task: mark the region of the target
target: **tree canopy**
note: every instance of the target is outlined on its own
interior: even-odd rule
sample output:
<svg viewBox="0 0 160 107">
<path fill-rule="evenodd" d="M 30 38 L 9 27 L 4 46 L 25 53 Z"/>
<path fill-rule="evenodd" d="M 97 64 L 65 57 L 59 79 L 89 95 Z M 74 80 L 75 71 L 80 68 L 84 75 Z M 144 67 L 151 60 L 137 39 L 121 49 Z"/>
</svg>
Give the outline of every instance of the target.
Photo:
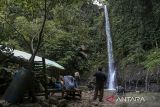
<svg viewBox="0 0 160 107">
<path fill-rule="evenodd" d="M 70 70 L 77 70 L 82 73 L 91 71 L 100 66 L 106 67 L 107 61 L 106 38 L 104 28 L 104 17 L 103 8 L 93 4 L 92 0 L 47 0 L 46 21 L 43 33 L 43 37 L 38 54 L 47 58 L 52 59 L 63 65 Z M 104 3 L 108 4 L 112 36 L 113 40 L 113 47 L 116 63 L 121 66 L 122 70 L 128 64 L 133 63 L 139 65 L 143 65 L 145 68 L 150 69 L 157 67 L 160 60 L 159 56 L 160 38 L 160 8 L 159 6 L 160 2 L 156 0 L 120 0 L 122 1 L 114 0 L 108 0 Z M 26 51 L 31 52 L 29 44 L 32 43 L 35 47 L 39 39 L 37 36 L 40 29 L 42 25 L 44 13 L 44 0 L 1 0 L 0 4 L 5 4 L 0 6 L 0 44 L 8 44 L 18 49 Z M 83 51 L 82 47 L 85 48 Z"/>
</svg>

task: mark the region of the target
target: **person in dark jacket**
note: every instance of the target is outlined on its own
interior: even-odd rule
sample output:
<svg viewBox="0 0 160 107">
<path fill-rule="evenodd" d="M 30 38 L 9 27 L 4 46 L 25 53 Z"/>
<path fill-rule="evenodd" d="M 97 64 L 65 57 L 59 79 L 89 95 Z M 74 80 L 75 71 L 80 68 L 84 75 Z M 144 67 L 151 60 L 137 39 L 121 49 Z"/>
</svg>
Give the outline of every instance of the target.
<svg viewBox="0 0 160 107">
<path fill-rule="evenodd" d="M 104 91 L 104 86 L 106 82 L 106 75 L 102 72 L 102 68 L 98 68 L 98 70 L 93 76 L 97 77 L 96 78 L 96 85 L 95 89 L 94 96 L 93 100 L 96 100 L 98 95 L 98 90 L 100 94 L 99 101 L 102 102 Z"/>
</svg>

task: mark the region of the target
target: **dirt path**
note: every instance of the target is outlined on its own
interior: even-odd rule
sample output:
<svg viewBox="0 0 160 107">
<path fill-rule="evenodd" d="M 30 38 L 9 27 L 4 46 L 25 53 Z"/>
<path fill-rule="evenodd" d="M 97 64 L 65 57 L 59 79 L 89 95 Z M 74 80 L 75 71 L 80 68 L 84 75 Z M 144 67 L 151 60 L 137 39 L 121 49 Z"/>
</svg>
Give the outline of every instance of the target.
<svg viewBox="0 0 160 107">
<path fill-rule="evenodd" d="M 104 97 L 103 102 L 99 102 L 98 99 L 96 101 L 92 101 L 92 100 L 94 93 L 95 92 L 85 91 L 87 92 L 83 92 L 83 95 L 82 100 L 78 101 L 74 101 L 69 103 L 67 107 L 160 107 L 160 93 L 154 93 L 150 92 L 142 93 L 130 92 L 132 93 L 126 93 L 125 97 L 142 97 L 146 100 L 143 102 L 144 101 L 140 102 L 133 102 L 135 101 L 129 102 L 117 102 L 115 101 L 116 99 L 117 98 L 113 99 L 115 102 L 116 103 L 112 103 L 107 100 L 106 99 L 110 96 L 115 95 L 114 93 L 106 91 L 104 91 Z M 110 100 L 112 101 L 112 100 L 111 98 Z"/>
<path fill-rule="evenodd" d="M 82 99 L 78 101 L 74 102 L 75 101 L 70 102 L 67 107 L 114 107 L 114 105 L 106 101 L 105 97 L 106 98 L 105 94 L 106 96 L 106 93 L 104 93 L 104 97 L 103 102 L 99 102 L 98 98 L 96 101 L 91 100 L 93 99 L 94 92 L 92 91 L 85 91 L 87 92 L 83 92 L 82 95 Z"/>
</svg>

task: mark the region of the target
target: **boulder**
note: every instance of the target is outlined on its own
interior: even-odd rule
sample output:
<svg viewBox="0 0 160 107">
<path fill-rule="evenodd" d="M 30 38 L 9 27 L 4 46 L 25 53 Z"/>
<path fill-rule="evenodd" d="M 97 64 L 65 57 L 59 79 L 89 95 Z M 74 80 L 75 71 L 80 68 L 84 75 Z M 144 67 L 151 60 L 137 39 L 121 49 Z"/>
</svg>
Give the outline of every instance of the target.
<svg viewBox="0 0 160 107">
<path fill-rule="evenodd" d="M 49 104 L 52 104 L 57 105 L 58 103 L 58 99 L 54 97 L 50 97 L 49 102 Z"/>
<path fill-rule="evenodd" d="M 43 107 L 50 107 L 48 103 L 49 102 L 47 102 L 44 101 L 39 104 Z"/>
<path fill-rule="evenodd" d="M 67 107 L 67 105 L 68 101 L 66 99 L 62 99 L 58 101 L 58 107 Z"/>
<path fill-rule="evenodd" d="M 57 105 L 53 105 L 50 107 L 57 107 Z"/>
<path fill-rule="evenodd" d="M 0 103 L 0 107 L 3 107 L 3 104 Z"/>
</svg>

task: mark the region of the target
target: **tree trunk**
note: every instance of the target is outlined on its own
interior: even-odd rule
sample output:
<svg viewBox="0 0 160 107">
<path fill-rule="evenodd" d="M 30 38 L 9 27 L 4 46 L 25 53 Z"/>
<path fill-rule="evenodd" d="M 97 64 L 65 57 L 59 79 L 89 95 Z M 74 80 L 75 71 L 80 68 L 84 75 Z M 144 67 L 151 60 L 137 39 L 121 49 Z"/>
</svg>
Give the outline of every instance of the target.
<svg viewBox="0 0 160 107">
<path fill-rule="evenodd" d="M 158 66 L 157 75 L 157 85 L 159 85 L 159 68 Z"/>
<path fill-rule="evenodd" d="M 139 79 L 138 81 L 137 79 L 136 84 L 136 91 L 138 87 L 138 85 Z"/>
<path fill-rule="evenodd" d="M 126 91 L 126 89 L 127 85 L 126 80 L 125 78 L 124 85 Z"/>
<path fill-rule="evenodd" d="M 125 91 L 127 86 L 126 74 L 125 72 L 124 76 L 125 80 L 124 81 L 124 85 Z"/>
<path fill-rule="evenodd" d="M 148 81 L 149 71 L 147 69 L 145 80 L 145 90 L 148 91 Z"/>
<path fill-rule="evenodd" d="M 46 11 L 47 13 L 47 6 L 46 8 L 47 0 L 43 0 L 45 1 L 44 14 L 44 16 L 41 28 L 40 29 L 38 37 L 38 42 L 36 47 L 35 50 L 32 50 L 33 52 L 31 57 L 29 61 L 32 65 L 34 63 L 34 59 L 40 47 L 43 37 L 43 33 L 45 25 L 47 15 Z M 33 43 L 31 43 L 31 45 L 33 45 Z M 31 41 L 33 42 L 33 40 Z M 34 46 L 30 46 L 32 47 Z"/>
<path fill-rule="evenodd" d="M 129 90 L 133 89 L 132 88 L 131 85 L 131 81 L 129 79 L 128 84 Z"/>
</svg>

